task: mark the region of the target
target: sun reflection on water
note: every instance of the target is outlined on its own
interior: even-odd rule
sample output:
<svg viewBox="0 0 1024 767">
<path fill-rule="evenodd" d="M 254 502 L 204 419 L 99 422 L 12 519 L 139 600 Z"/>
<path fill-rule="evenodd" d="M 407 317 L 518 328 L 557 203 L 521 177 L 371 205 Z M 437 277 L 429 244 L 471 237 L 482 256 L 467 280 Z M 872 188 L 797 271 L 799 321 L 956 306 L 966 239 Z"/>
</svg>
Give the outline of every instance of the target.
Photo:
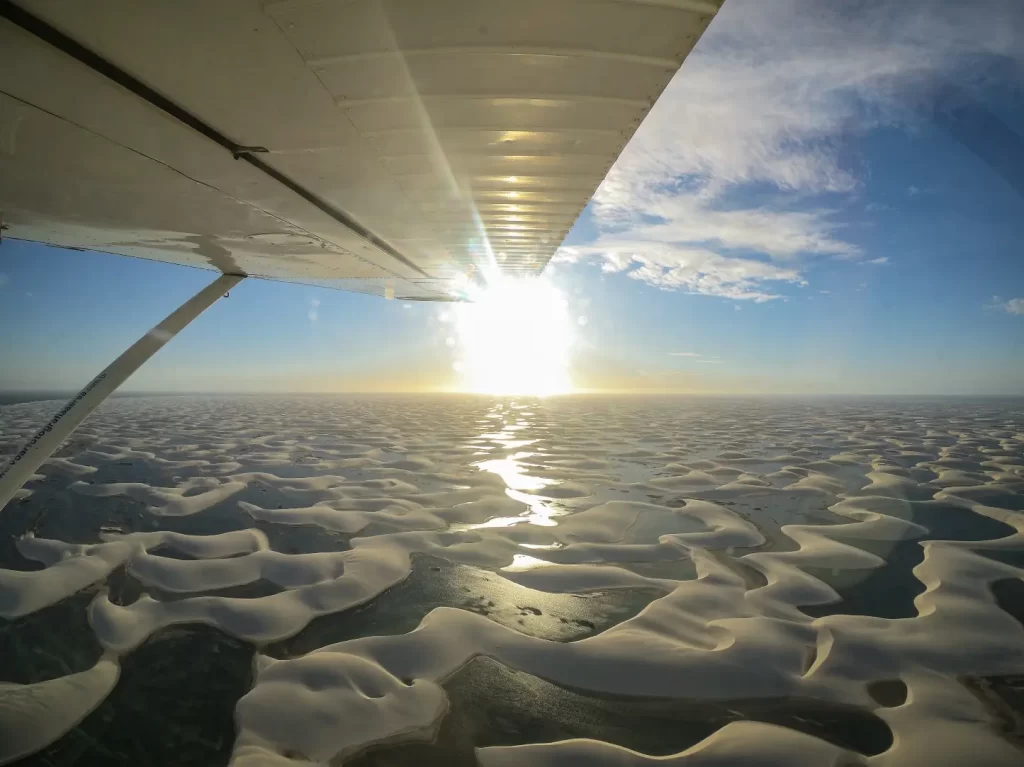
<svg viewBox="0 0 1024 767">
<path fill-rule="evenodd" d="M 507 407 L 503 404 L 496 405 L 487 422 L 492 428 L 473 440 L 496 443 L 501 450 L 514 451 L 503 457 L 480 461 L 474 464 L 478 469 L 496 474 L 501 477 L 506 486 L 505 495 L 526 505 L 527 509 L 519 515 L 510 517 L 496 517 L 479 524 L 455 527 L 466 530 L 505 527 L 526 523 L 547 527 L 556 526 L 555 518 L 567 513 L 554 506 L 554 499 L 543 494 L 543 489 L 560 484 L 558 480 L 550 479 L 529 474 L 529 459 L 543 455 L 539 452 L 518 450 L 536 443 L 537 439 L 517 439 L 518 433 L 530 427 L 530 422 L 521 416 L 531 416 L 530 412 L 521 412 L 525 406 L 518 403 L 510 403 Z M 501 431 L 493 431 L 494 420 L 502 424 Z M 493 445 L 484 447 L 481 452 L 486 453 L 497 449 Z M 507 423 L 506 418 L 517 417 L 514 423 Z"/>
<path fill-rule="evenodd" d="M 500 569 L 507 572 L 521 572 L 542 567 L 551 566 L 550 562 L 527 555 L 523 554 L 514 554 L 512 563 Z"/>
<path fill-rule="evenodd" d="M 556 483 L 555 481 L 533 476 L 526 474 L 521 461 L 536 454 L 531 452 L 517 452 L 504 459 L 498 459 L 479 462 L 475 465 L 482 470 L 491 472 L 500 475 L 509 489 L 521 491 L 528 490 L 539 490 Z"/>
</svg>

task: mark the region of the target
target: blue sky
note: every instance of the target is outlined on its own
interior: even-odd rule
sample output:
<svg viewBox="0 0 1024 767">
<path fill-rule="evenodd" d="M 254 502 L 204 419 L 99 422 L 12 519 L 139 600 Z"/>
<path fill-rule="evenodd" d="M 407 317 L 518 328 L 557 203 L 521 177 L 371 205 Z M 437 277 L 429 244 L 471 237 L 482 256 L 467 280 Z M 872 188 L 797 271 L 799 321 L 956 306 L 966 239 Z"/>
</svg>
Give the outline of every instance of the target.
<svg viewBox="0 0 1024 767">
<path fill-rule="evenodd" d="M 865 2 L 837 5 L 794 0 L 730 0 L 621 157 L 555 258 L 550 275 L 568 297 L 573 317 L 583 317 L 573 354 L 574 377 L 581 388 L 715 392 L 1024 394 L 1024 50 L 1024 6 L 1016 2 Z M 189 327 L 127 384 L 135 390 L 304 391 L 435 389 L 458 386 L 442 308 L 294 285 L 246 281 Z M 212 278 L 208 272 L 106 255 L 65 251 L 9 240 L 0 245 L 0 389 L 76 389 L 156 322 Z"/>
</svg>

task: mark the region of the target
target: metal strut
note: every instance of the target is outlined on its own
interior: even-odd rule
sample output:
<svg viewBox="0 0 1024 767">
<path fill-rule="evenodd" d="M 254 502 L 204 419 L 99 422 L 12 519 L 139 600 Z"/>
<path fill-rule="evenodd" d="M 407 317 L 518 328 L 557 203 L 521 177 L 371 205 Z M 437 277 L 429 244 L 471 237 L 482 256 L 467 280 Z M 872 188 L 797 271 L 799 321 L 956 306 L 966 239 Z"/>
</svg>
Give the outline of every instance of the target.
<svg viewBox="0 0 1024 767">
<path fill-rule="evenodd" d="M 100 404 L 140 367 L 172 338 L 231 288 L 242 280 L 245 276 L 223 274 L 181 306 L 129 348 L 89 383 L 45 424 L 14 456 L 0 472 L 0 509 L 2 509 L 45 461 L 53 454 L 76 427 Z"/>
</svg>

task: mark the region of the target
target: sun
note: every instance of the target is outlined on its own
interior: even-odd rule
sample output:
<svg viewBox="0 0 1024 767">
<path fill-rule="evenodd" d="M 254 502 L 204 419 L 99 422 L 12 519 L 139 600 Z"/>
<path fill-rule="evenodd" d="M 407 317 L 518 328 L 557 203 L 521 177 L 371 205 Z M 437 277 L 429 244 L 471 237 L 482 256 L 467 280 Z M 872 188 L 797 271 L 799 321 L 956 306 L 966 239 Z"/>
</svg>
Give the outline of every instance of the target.
<svg viewBox="0 0 1024 767">
<path fill-rule="evenodd" d="M 567 393 L 573 389 L 569 372 L 574 323 L 570 321 L 569 307 L 562 293 L 548 279 L 538 277 L 523 279 L 500 278 L 486 287 L 472 292 L 469 301 L 454 308 L 459 357 L 455 367 L 464 376 L 464 390 L 499 395 L 527 395 L 544 396 Z"/>
</svg>

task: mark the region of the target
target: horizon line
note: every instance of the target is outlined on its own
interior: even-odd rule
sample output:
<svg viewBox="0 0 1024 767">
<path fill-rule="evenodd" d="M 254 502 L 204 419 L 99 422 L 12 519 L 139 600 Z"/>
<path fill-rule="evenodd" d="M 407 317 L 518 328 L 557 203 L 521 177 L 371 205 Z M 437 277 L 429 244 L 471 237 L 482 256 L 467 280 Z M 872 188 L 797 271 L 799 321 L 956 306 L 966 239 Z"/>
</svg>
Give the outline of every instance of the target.
<svg viewBox="0 0 1024 767">
<path fill-rule="evenodd" d="M 137 396 L 309 396 L 366 395 L 454 395 L 501 398 L 507 397 L 561 398 L 565 397 L 603 395 L 630 396 L 674 396 L 756 398 L 793 398 L 797 397 L 816 398 L 859 397 L 982 398 L 1024 398 L 1024 391 L 987 393 L 965 392 L 815 392 L 786 391 L 774 392 L 712 391 L 693 391 L 662 389 L 581 389 L 553 394 L 508 393 L 498 394 L 451 389 L 419 390 L 410 389 L 366 390 L 320 390 L 316 391 L 292 390 L 189 390 L 134 389 L 114 392 L 113 397 Z M 19 395 L 37 396 L 41 399 L 28 401 L 42 401 L 51 397 L 61 397 L 75 395 L 79 389 L 13 389 L 0 389 L 0 397 Z"/>
</svg>

